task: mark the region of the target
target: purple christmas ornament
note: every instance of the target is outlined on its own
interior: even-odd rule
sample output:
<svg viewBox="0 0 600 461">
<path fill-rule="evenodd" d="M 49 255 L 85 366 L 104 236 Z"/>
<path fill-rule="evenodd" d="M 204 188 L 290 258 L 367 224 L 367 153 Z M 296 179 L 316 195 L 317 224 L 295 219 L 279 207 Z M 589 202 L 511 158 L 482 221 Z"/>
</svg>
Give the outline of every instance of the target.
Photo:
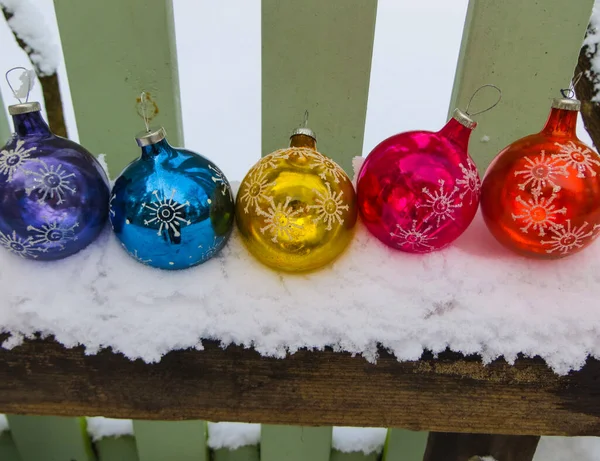
<svg viewBox="0 0 600 461">
<path fill-rule="evenodd" d="M 27 102 L 9 106 L 9 112 L 13 119 L 15 132 L 10 140 L 0 151 L 0 244 L 11 252 L 23 258 L 42 260 L 53 260 L 65 258 L 81 250 L 94 240 L 104 227 L 108 214 L 109 189 L 106 174 L 97 160 L 83 147 L 71 141 L 54 135 L 42 117 L 39 102 Z"/>
</svg>

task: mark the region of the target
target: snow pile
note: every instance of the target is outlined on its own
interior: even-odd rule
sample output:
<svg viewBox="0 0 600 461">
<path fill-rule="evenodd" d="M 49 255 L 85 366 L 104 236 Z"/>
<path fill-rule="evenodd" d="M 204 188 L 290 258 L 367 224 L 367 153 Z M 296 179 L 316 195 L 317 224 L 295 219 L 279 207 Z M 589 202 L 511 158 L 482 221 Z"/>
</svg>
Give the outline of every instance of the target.
<svg viewBox="0 0 600 461">
<path fill-rule="evenodd" d="M 333 427 L 332 447 L 337 450 L 345 453 L 358 452 L 363 452 L 366 456 L 374 452 L 378 454 L 382 451 L 387 434 L 387 429 L 383 428 L 370 428 L 348 427 Z"/>
<path fill-rule="evenodd" d="M 8 420 L 4 414 L 0 414 L 0 434 L 2 434 L 4 432 L 9 430 Z"/>
<path fill-rule="evenodd" d="M 31 60 L 38 70 L 41 75 L 52 75 L 56 72 L 60 62 L 61 51 L 56 41 L 47 24 L 44 16 L 40 11 L 39 6 L 35 0 L 0 0 L 0 5 L 13 15 L 9 22 L 9 26 L 28 47 L 27 52 L 30 56 Z"/>
<path fill-rule="evenodd" d="M 221 254 L 203 265 L 183 271 L 163 271 L 144 266 L 127 255 L 108 227 L 96 242 L 78 254 L 58 262 L 25 261 L 3 250 L 0 254 L 0 331 L 12 334 L 1 346 L 10 349 L 37 332 L 53 336 L 68 348 L 82 344 L 91 355 L 108 346 L 130 358 L 154 362 L 173 349 L 202 348 L 202 339 L 219 340 L 223 345 L 236 344 L 252 347 L 265 356 L 283 357 L 302 348 L 321 349 L 330 346 L 376 361 L 379 344 L 393 353 L 400 360 L 417 360 L 425 348 L 437 353 L 447 348 L 467 354 L 481 354 L 485 363 L 503 355 L 510 363 L 521 352 L 528 356 L 540 355 L 559 375 L 581 367 L 589 354 L 600 359 L 600 309 L 595 308 L 600 292 L 600 245 L 596 243 L 582 253 L 557 261 L 526 260 L 501 248 L 487 231 L 479 215 L 469 229 L 447 250 L 424 255 L 409 254 L 386 248 L 359 223 L 355 238 L 346 253 L 331 265 L 313 273 L 298 275 L 280 274 L 259 264 L 245 249 L 236 231 Z"/>
<path fill-rule="evenodd" d="M 224 449 L 234 450 L 244 446 L 253 445 L 257 445 L 260 443 L 261 429 L 261 424 L 256 424 L 236 423 L 228 422 L 214 423 L 208 422 L 208 446 L 212 449 Z"/>
<path fill-rule="evenodd" d="M 542 437 L 535 454 L 533 461 L 563 461 L 567 460 L 586 461 L 598 461 L 600 458 L 600 438 L 596 437 Z"/>
<path fill-rule="evenodd" d="M 93 442 L 95 442 L 107 437 L 117 437 L 130 435 L 134 435 L 133 424 L 132 419 L 117 419 L 101 417 L 87 417 L 87 431 Z"/>
</svg>

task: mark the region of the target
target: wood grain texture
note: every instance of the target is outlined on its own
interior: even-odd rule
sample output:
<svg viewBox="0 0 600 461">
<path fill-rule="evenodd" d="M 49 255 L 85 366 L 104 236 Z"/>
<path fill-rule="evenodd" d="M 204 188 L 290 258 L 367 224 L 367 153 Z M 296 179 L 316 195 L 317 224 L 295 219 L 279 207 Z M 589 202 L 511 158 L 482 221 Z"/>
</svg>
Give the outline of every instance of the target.
<svg viewBox="0 0 600 461">
<path fill-rule="evenodd" d="M 400 362 L 383 350 L 377 365 L 369 363 L 363 358 L 328 350 L 317 352 L 301 351 L 285 359 L 265 358 L 253 350 L 233 346 L 223 350 L 216 342 L 206 342 L 204 351 L 187 350 L 168 353 L 159 363 L 150 365 L 106 351 L 90 356 L 85 356 L 83 348 L 66 349 L 52 340 L 30 340 L 12 350 L 0 349 L 0 412 L 49 415 L 101 415 L 109 417 L 165 420 L 196 419 L 302 425 L 373 426 L 454 432 L 549 435 L 600 435 L 600 362 L 591 358 L 581 371 L 562 377 L 555 375 L 541 359 L 519 359 L 513 367 L 500 360 L 484 367 L 477 358 L 445 353 L 436 359 L 427 354 L 418 362 Z"/>
<path fill-rule="evenodd" d="M 539 441 L 539 436 L 517 436 L 474 434 L 440 433 L 433 432 L 429 434 L 427 447 L 422 461 L 477 461 L 483 457 L 490 456 L 497 460 L 504 461 L 532 461 Z"/>
</svg>

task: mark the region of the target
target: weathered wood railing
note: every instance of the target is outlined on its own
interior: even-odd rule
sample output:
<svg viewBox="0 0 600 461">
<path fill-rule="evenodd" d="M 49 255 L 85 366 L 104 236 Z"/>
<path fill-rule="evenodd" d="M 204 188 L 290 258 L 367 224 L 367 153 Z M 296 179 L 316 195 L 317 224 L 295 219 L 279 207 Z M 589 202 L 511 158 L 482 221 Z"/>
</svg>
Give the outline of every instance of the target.
<svg viewBox="0 0 600 461">
<path fill-rule="evenodd" d="M 599 362 L 590 359 L 582 371 L 563 377 L 555 376 L 541 360 L 520 358 L 513 367 L 501 361 L 485 367 L 477 358 L 448 353 L 436 359 L 425 355 L 420 361 L 399 363 L 384 351 L 376 366 L 344 353 L 302 351 L 283 360 L 263 358 L 254 351 L 208 343 L 205 351 L 171 351 L 160 363 L 149 365 L 104 351 L 96 356 L 85 356 L 81 348 L 66 349 L 51 340 L 29 340 L 13 350 L 0 350 L 0 411 L 12 414 L 80 416 L 93 415 L 164 421 L 135 423 L 139 461 L 166 459 L 175 449 L 166 443 L 169 434 L 187 435 L 177 447 L 181 459 L 206 459 L 202 419 L 321 426 L 298 437 L 284 435 L 289 429 L 273 426 L 263 433 L 261 460 L 330 459 L 331 425 L 395 427 L 431 432 L 426 451 L 422 442 L 410 455 L 401 441 L 410 439 L 405 431 L 390 430 L 384 459 L 418 460 L 425 450 L 425 460 L 466 460 L 472 455 L 490 455 L 513 460 L 531 460 L 539 435 L 600 435 Z M 347 168 L 362 148 L 377 0 L 282 1 L 262 0 L 262 154 L 280 146 L 302 110 L 311 109 L 311 125 L 320 135 L 322 149 Z M 90 1 L 54 0 L 81 142 L 94 152 L 106 154 L 111 173 L 115 174 L 137 154 L 130 141 L 141 125 L 134 106 L 141 89 L 150 93 L 161 109 L 156 121 L 167 128 L 172 144 L 183 144 L 172 5 L 171 0 Z M 490 138 L 483 144 L 480 136 L 472 138 L 471 153 L 483 169 L 498 150 L 512 140 L 539 129 L 548 110 L 549 99 L 569 84 L 594 0 L 568 1 L 470 0 L 450 108 L 464 107 L 470 94 L 482 84 L 493 82 L 505 91 L 499 108 L 480 117 L 478 132 Z M 93 460 L 93 454 L 80 436 L 80 419 L 11 418 L 13 437 L 46 437 L 69 434 L 79 442 L 44 445 L 47 459 Z M 40 460 L 38 452 L 27 452 L 25 441 L 18 443 L 22 461 Z M 199 419 L 186 425 L 164 420 Z M 0 134 L 6 130 L 6 121 L 0 118 Z M 524 437 L 485 435 L 510 434 Z"/>
</svg>

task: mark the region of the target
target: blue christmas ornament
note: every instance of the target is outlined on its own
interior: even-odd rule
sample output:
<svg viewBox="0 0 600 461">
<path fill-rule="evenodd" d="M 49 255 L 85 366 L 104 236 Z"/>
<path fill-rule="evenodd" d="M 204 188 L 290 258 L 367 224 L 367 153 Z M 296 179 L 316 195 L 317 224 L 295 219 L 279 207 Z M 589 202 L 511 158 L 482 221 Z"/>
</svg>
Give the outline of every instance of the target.
<svg viewBox="0 0 600 461">
<path fill-rule="evenodd" d="M 110 219 L 115 233 L 128 253 L 137 260 L 148 265 L 163 269 L 182 269 L 203 263 L 215 255 L 224 247 L 231 233 L 234 217 L 234 201 L 229 183 L 219 168 L 204 157 L 190 151 L 173 147 L 166 141 L 164 128 L 146 131 L 135 139 L 141 148 L 141 157 L 126 167 L 114 184 L 110 202 Z"/>
<path fill-rule="evenodd" d="M 108 214 L 109 186 L 106 175 L 101 165 L 88 151 L 78 144 L 53 134 L 42 117 L 40 104 L 36 102 L 27 102 L 9 106 L 9 112 L 13 120 L 15 132 L 9 141 L 0 151 L 0 244 L 11 252 L 23 258 L 42 260 L 53 260 L 65 258 L 81 250 L 96 238 L 105 225 Z"/>
</svg>

